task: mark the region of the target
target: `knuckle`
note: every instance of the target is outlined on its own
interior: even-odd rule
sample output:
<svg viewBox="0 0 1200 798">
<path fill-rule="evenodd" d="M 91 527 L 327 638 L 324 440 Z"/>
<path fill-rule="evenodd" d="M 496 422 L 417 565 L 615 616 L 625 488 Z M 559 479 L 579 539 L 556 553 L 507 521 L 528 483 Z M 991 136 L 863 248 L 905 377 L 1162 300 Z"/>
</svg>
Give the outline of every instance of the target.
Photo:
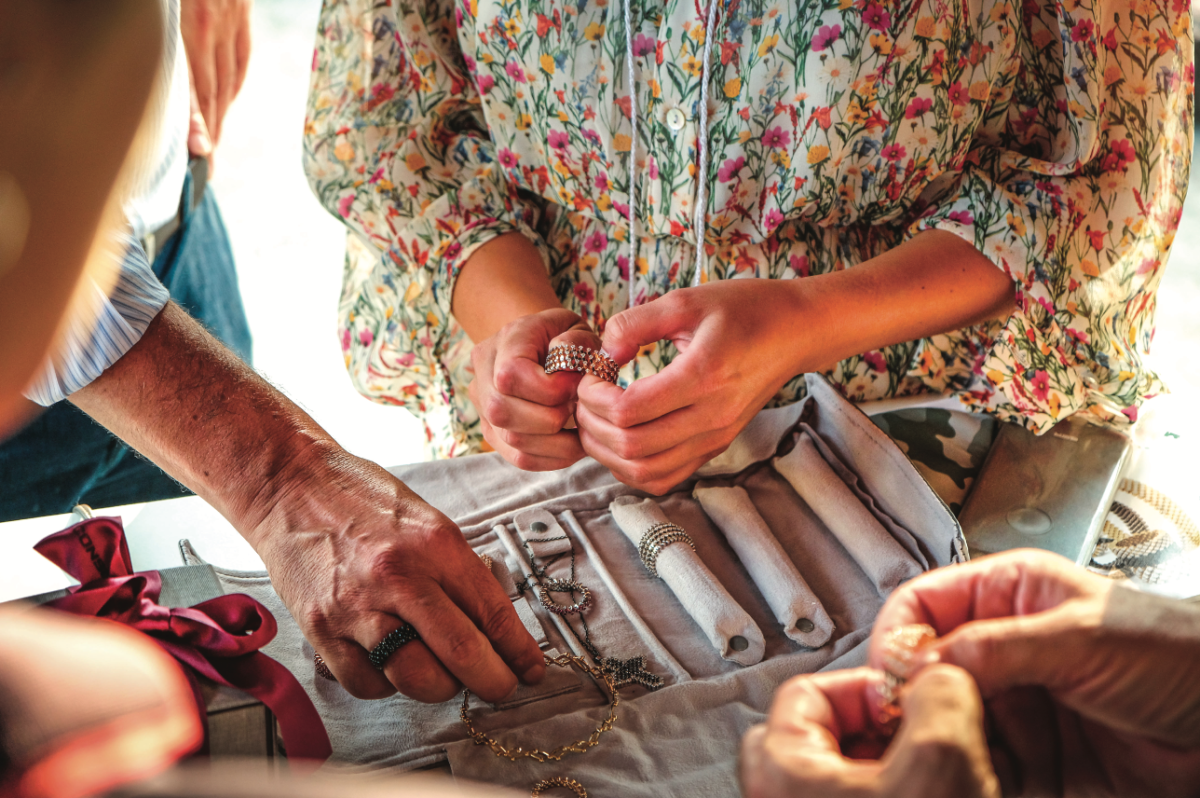
<svg viewBox="0 0 1200 798">
<path fill-rule="evenodd" d="M 637 460 L 641 458 L 643 449 L 637 437 L 628 431 L 623 430 L 614 437 L 612 450 L 620 457 L 625 460 Z"/>
<path fill-rule="evenodd" d="M 365 556 L 366 571 L 373 580 L 388 581 L 402 580 L 405 576 L 405 571 L 402 565 L 404 559 L 391 545 L 372 548 Z"/>
<path fill-rule="evenodd" d="M 485 403 L 484 413 L 490 424 L 496 427 L 501 428 L 508 426 L 511 421 L 511 414 L 506 401 L 499 394 L 493 393 L 488 398 Z"/>
<path fill-rule="evenodd" d="M 486 653 L 483 649 L 483 645 L 477 636 L 467 633 L 453 634 L 448 641 L 447 655 L 448 663 L 456 663 L 465 665 L 478 662 Z"/>
<path fill-rule="evenodd" d="M 643 463 L 638 462 L 634 462 L 627 465 L 625 472 L 627 477 L 632 485 L 648 490 L 657 477 L 657 475 L 652 468 Z"/>
<path fill-rule="evenodd" d="M 321 605 L 314 603 L 307 603 L 294 614 L 305 636 L 311 639 L 323 636 L 323 632 L 328 629 L 330 620 L 329 615 Z"/>
<path fill-rule="evenodd" d="M 502 604 L 496 603 L 489 603 L 487 607 L 481 624 L 483 633 L 489 640 L 498 641 L 513 639 L 518 639 L 521 633 L 526 629 L 508 602 Z"/>
<path fill-rule="evenodd" d="M 502 363 L 499 362 L 495 364 L 493 379 L 496 389 L 506 395 L 513 395 L 517 389 L 518 385 L 518 377 L 515 366 L 506 360 Z"/>
<path fill-rule="evenodd" d="M 523 451 L 516 450 L 512 452 L 508 458 L 511 463 L 518 468 L 525 471 L 535 470 L 536 462 L 536 458 Z"/>
<path fill-rule="evenodd" d="M 620 402 L 612 406 L 609 415 L 610 420 L 612 424 L 620 428 L 626 429 L 634 426 L 635 419 L 633 407 L 626 403 Z"/>
</svg>

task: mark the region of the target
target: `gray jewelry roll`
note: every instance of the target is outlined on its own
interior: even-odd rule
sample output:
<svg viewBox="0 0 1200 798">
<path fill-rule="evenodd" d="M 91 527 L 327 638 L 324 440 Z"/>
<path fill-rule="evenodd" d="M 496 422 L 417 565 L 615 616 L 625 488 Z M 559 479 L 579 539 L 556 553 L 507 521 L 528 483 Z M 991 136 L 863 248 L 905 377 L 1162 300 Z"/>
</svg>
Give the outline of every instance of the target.
<svg viewBox="0 0 1200 798">
<path fill-rule="evenodd" d="M 791 485 L 872 581 L 881 596 L 886 596 L 902 582 L 923 573 L 923 569 L 904 548 L 882 525 L 828 464 L 807 432 L 801 432 L 791 453 L 773 460 L 774 467 Z"/>
<path fill-rule="evenodd" d="M 819 599 L 798 570 L 742 487 L 708 487 L 698 484 L 693 492 L 708 516 L 723 533 L 775 615 L 789 638 L 806 647 L 818 648 L 826 644 L 832 636 L 834 625 Z"/>
<path fill-rule="evenodd" d="M 658 545 L 647 545 L 648 557 L 643 557 L 644 565 L 667 584 L 722 658 L 746 666 L 757 664 L 765 653 L 765 641 L 762 633 L 754 621 L 720 583 L 699 557 L 690 542 L 690 536 L 686 541 L 675 532 L 682 529 L 671 523 L 654 499 L 621 496 L 609 505 L 614 519 L 631 543 L 638 547 L 652 529 L 659 529 Z M 667 544 L 667 537 L 676 538 Z"/>
</svg>

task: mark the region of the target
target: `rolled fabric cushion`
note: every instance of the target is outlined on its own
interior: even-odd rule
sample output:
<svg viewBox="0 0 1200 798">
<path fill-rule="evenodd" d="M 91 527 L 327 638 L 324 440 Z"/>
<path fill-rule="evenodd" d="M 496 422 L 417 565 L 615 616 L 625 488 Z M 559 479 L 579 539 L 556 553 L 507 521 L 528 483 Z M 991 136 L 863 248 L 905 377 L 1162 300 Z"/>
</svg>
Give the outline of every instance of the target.
<svg viewBox="0 0 1200 798">
<path fill-rule="evenodd" d="M 922 573 L 923 569 L 861 502 L 824 459 L 807 432 L 801 432 L 793 450 L 786 455 L 773 460 L 774 467 L 791 485 L 831 532 L 871 580 L 881 595 L 886 595 L 901 583 Z"/>
<path fill-rule="evenodd" d="M 687 541 L 679 541 L 660 550 L 655 563 L 658 574 L 668 585 L 714 647 L 724 659 L 746 666 L 754 665 L 761 661 L 765 651 L 764 636 L 754 621 L 723 587 Z M 654 525 L 671 523 L 653 499 L 640 500 L 632 496 L 621 496 L 610 503 L 610 510 L 618 525 L 636 548 Z"/>
<path fill-rule="evenodd" d="M 709 517 L 723 533 L 782 626 L 787 637 L 806 647 L 818 648 L 826 644 L 832 636 L 834 625 L 820 601 L 780 544 L 743 487 L 709 487 L 700 483 L 692 492 Z"/>
</svg>

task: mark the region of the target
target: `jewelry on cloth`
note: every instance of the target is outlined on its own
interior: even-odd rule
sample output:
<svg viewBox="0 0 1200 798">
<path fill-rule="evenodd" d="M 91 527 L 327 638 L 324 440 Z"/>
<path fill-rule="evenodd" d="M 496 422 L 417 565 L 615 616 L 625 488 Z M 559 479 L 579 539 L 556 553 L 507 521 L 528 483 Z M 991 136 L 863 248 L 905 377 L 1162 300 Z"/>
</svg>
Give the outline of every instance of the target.
<svg viewBox="0 0 1200 798">
<path fill-rule="evenodd" d="M 390 633 L 377 645 L 370 651 L 368 657 L 372 665 L 378 670 L 382 671 L 388 658 L 407 643 L 420 639 L 418 632 L 408 622 Z"/>
<path fill-rule="evenodd" d="M 561 579 L 548 577 L 543 579 L 538 587 L 540 600 L 543 606 L 551 612 L 562 616 L 579 613 L 591 606 L 592 600 L 591 591 L 583 584 L 573 579 Z M 553 592 L 581 593 L 582 597 L 578 602 L 568 605 L 561 604 L 553 600 L 549 594 Z"/>
<path fill-rule="evenodd" d="M 640 655 L 624 660 L 613 657 L 605 657 L 600 664 L 601 669 L 610 674 L 613 678 L 614 686 L 618 689 L 635 683 L 654 691 L 662 687 L 664 683 L 664 678 L 647 670 L 644 656 Z"/>
<path fill-rule="evenodd" d="M 566 777 L 558 776 L 540 780 L 532 787 L 531 798 L 539 798 L 546 790 L 556 788 L 565 788 L 571 790 L 580 798 L 587 798 L 588 792 L 579 781 Z"/>
<path fill-rule="evenodd" d="M 581 611 L 578 615 L 582 632 L 582 636 L 564 615 L 564 623 L 602 671 L 611 675 L 616 689 L 636 682 L 651 691 L 659 690 L 665 683 L 663 678 L 648 671 L 645 666 L 645 657 L 640 655 L 626 660 L 604 656 L 592 639 L 585 614 Z M 570 579 L 558 581 L 578 582 L 575 578 L 576 568 L 574 547 L 567 535 L 556 537 L 525 540 L 522 545 L 529 559 L 531 573 L 517 585 L 518 592 L 522 594 L 536 585 L 534 578 L 543 581 L 556 579 L 547 575 L 547 566 L 556 562 L 564 555 L 559 554 L 550 559 L 547 565 L 539 565 L 531 546 L 532 542 L 546 543 L 567 540 L 570 547 Z M 536 533 L 548 532 L 546 525 L 541 521 L 532 523 L 529 530 Z"/>
<path fill-rule="evenodd" d="M 686 531 L 681 527 L 673 523 L 656 523 L 642 537 L 638 546 L 638 551 L 644 565 L 653 576 L 658 577 L 656 564 L 658 556 L 667 547 L 678 542 L 686 542 L 695 551 L 694 543 Z"/>
<path fill-rule="evenodd" d="M 337 682 L 336 676 L 332 672 L 322 657 L 319 653 L 314 652 L 313 658 L 314 668 L 317 675 L 329 681 Z"/>
<path fill-rule="evenodd" d="M 898 702 L 900 690 L 912 674 L 913 661 L 917 652 L 922 648 L 937 639 L 936 631 L 930 626 L 925 624 L 909 624 L 894 628 L 885 636 L 883 646 L 883 679 L 877 684 L 877 692 L 881 700 L 880 723 L 886 726 L 893 724 L 899 720 L 901 713 Z"/>
<path fill-rule="evenodd" d="M 569 753 L 583 753 L 597 745 L 602 734 L 611 730 L 617 718 L 616 710 L 621 702 L 611 675 L 600 667 L 589 666 L 582 657 L 569 654 L 564 654 L 557 657 L 543 656 L 546 664 L 561 667 L 573 666 L 583 673 L 590 675 L 593 679 L 604 684 L 611 697 L 608 716 L 591 734 L 588 738 L 565 744 L 549 751 L 541 749 L 508 748 L 484 733 L 475 729 L 468 714 L 470 689 L 464 689 L 460 718 L 467 728 L 468 736 L 478 745 L 486 745 L 496 756 L 514 761 L 525 757 L 538 762 L 559 761 Z"/>
<path fill-rule="evenodd" d="M 615 361 L 604 352 L 573 344 L 555 344 L 549 348 L 544 368 L 547 375 L 560 371 L 585 372 L 611 383 L 617 383 L 619 367 Z"/>
</svg>

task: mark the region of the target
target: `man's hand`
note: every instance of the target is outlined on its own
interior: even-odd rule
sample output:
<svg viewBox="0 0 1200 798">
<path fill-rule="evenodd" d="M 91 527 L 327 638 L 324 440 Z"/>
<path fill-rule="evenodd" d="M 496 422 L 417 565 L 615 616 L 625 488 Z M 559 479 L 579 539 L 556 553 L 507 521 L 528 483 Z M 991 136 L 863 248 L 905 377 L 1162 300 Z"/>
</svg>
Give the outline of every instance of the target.
<svg viewBox="0 0 1200 798">
<path fill-rule="evenodd" d="M 877 665 L 883 662 L 882 641 L 890 629 L 910 623 L 927 623 L 940 635 L 917 654 L 923 661 L 952 663 L 972 673 L 986 699 L 1014 687 L 1035 686 L 1046 689 L 1055 700 L 1087 718 L 1113 728 L 1182 746 L 1200 747 L 1200 643 L 1200 612 L 1188 605 L 1117 586 L 1113 581 L 1090 574 L 1062 557 L 1037 550 L 1018 550 L 931 572 L 900 587 L 882 609 L 875 626 L 869 661 Z"/>
<path fill-rule="evenodd" d="M 463 683 L 487 700 L 500 700 L 516 686 L 517 678 L 536 682 L 544 671 L 544 659 L 504 593 L 452 523 L 380 467 L 347 454 L 312 419 L 240 361 L 178 307 L 169 303 L 134 347 L 92 383 L 71 396 L 71 401 L 218 509 L 255 546 L 270 570 L 275 587 L 312 643 L 347 690 L 359 697 L 381 697 L 397 690 L 423 701 L 445 701 Z M 366 654 L 404 621 L 412 624 L 423 638 L 392 654 L 382 675 L 369 664 Z"/>
<path fill-rule="evenodd" d="M 484 437 L 505 459 L 524 470 L 541 471 L 565 468 L 584 456 L 577 431 L 564 428 L 571 423 L 576 404 L 576 391 L 582 375 L 569 372 L 545 373 L 544 362 L 549 346 L 555 343 L 571 343 L 594 349 L 599 348 L 599 339 L 577 314 L 562 307 L 520 317 L 474 347 L 471 354 L 475 377 L 469 387 L 469 396 L 479 413 Z"/>
<path fill-rule="evenodd" d="M 887 631 L 911 623 L 929 623 L 940 637 L 919 650 L 914 668 L 940 661 L 969 671 L 987 701 L 998 749 L 1004 754 L 996 763 L 1006 783 L 1020 785 L 1029 793 L 1063 784 L 1070 794 L 1140 796 L 1195 795 L 1200 779 L 1200 642 L 1200 610 L 1191 605 L 1129 589 L 1085 571 L 1063 558 L 1038 550 L 1020 550 L 934 571 L 900 587 L 884 606 L 875 625 L 869 661 L 882 665 Z"/>
<path fill-rule="evenodd" d="M 870 798 L 874 796 L 925 798 L 999 798 L 999 784 L 991 767 L 983 729 L 983 707 L 978 690 L 966 672 L 942 664 L 923 671 L 900 696 L 904 719 L 898 733 L 883 752 L 888 735 L 878 722 L 880 672 L 865 668 L 799 677 L 786 683 L 776 696 L 766 723 L 751 729 L 743 739 L 740 775 L 745 798 Z"/>
<path fill-rule="evenodd" d="M 192 87 L 192 118 L 189 136 L 189 152 L 194 156 L 207 158 L 220 140 L 226 112 L 243 85 L 250 57 L 252 0 L 182 0 L 180 24 L 188 61 Z"/>
<path fill-rule="evenodd" d="M 516 688 L 518 677 L 529 684 L 540 680 L 545 668 L 542 655 L 497 582 L 451 521 L 378 466 L 330 447 L 324 456 L 302 459 L 276 482 L 287 486 L 266 516 L 247 536 L 267 564 L 275 586 L 305 634 L 346 689 L 359 698 L 380 698 L 398 691 L 417 700 L 436 703 L 451 698 L 464 684 L 487 701 L 501 700 Z M 421 634 L 421 640 L 408 643 L 391 656 L 380 673 L 367 660 L 367 652 L 406 621 Z"/>
</svg>

